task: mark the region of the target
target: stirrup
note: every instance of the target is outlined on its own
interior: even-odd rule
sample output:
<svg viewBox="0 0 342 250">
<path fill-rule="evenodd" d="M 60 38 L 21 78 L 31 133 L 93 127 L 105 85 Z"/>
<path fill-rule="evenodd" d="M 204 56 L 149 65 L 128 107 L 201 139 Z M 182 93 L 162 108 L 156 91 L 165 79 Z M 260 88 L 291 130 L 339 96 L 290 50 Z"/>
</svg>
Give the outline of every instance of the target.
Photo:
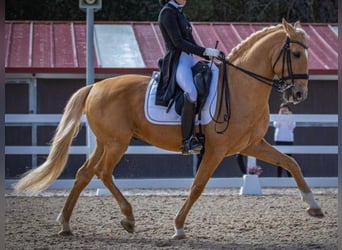
<svg viewBox="0 0 342 250">
<path fill-rule="evenodd" d="M 183 141 L 182 152 L 183 155 L 195 155 L 200 154 L 202 149 L 203 149 L 203 146 L 199 140 L 196 136 L 192 135 L 191 137 Z"/>
</svg>

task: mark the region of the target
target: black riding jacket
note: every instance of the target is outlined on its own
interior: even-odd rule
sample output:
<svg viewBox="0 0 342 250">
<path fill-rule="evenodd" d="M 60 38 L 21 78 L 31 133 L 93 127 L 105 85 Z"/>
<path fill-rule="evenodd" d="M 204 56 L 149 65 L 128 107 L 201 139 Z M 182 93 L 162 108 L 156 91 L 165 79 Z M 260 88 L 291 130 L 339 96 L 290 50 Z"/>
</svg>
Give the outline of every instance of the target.
<svg viewBox="0 0 342 250">
<path fill-rule="evenodd" d="M 202 57 L 205 50 L 205 48 L 197 45 L 193 37 L 191 24 L 187 17 L 178 9 L 173 5 L 167 2 L 160 12 L 158 19 L 159 25 L 165 44 L 167 52 L 161 63 L 161 72 L 160 81 L 157 90 L 156 104 L 159 105 L 168 106 L 169 102 L 174 96 L 176 89 L 178 86 L 176 82 L 176 71 L 180 55 L 182 51 L 190 54 L 194 54 Z"/>
</svg>

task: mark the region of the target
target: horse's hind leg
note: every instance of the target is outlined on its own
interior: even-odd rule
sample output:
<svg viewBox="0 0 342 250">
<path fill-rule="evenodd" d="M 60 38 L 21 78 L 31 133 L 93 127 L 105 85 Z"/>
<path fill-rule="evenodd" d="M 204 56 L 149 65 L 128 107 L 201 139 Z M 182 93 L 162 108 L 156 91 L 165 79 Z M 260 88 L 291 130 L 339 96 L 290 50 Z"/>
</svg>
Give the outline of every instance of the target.
<svg viewBox="0 0 342 250">
<path fill-rule="evenodd" d="M 115 167 L 125 152 L 127 148 L 128 142 L 126 146 L 120 143 L 115 143 L 110 145 L 106 145 L 103 165 L 99 166 L 95 174 L 102 180 L 104 184 L 109 190 L 117 201 L 119 206 L 122 213 L 126 218 L 121 220 L 121 224 L 124 228 L 124 229 L 130 233 L 134 233 L 135 221 L 132 207 L 131 205 L 122 194 L 116 186 L 113 181 L 112 174 Z"/>
<path fill-rule="evenodd" d="M 101 164 L 101 157 L 103 154 L 103 146 L 98 143 L 95 150 L 90 157 L 78 171 L 76 175 L 75 181 L 73 186 L 67 199 L 60 213 L 57 218 L 57 220 L 62 226 L 62 230 L 58 233 L 61 235 L 68 235 L 72 234 L 71 229 L 69 223 L 72 212 L 81 192 L 88 184 L 92 178 L 95 174 L 95 168 L 97 164 Z"/>
<path fill-rule="evenodd" d="M 307 211 L 311 216 L 321 217 L 323 214 L 321 209 L 319 205 L 314 198 L 314 197 L 302 174 L 300 167 L 296 161 L 292 158 L 280 152 L 269 144 L 264 140 L 261 140 L 258 144 L 252 146 L 244 150 L 242 153 L 248 155 L 253 156 L 260 160 L 267 162 L 275 166 L 280 166 L 290 172 L 295 180 L 300 191 L 302 196 L 302 200 L 309 204 Z"/>
</svg>

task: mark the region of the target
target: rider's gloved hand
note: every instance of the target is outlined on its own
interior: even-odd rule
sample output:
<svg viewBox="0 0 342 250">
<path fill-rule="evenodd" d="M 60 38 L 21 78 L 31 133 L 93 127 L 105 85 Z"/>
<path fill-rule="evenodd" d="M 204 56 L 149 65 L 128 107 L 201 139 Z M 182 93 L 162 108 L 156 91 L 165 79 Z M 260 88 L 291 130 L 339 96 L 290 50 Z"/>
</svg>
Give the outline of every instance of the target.
<svg viewBox="0 0 342 250">
<path fill-rule="evenodd" d="M 224 61 L 226 56 L 225 56 L 224 52 L 220 51 L 220 54 L 217 58 L 220 60 Z"/>
<path fill-rule="evenodd" d="M 220 51 L 216 49 L 210 48 L 206 48 L 203 54 L 204 56 L 208 56 L 210 58 L 215 58 L 219 56 L 220 55 Z"/>
</svg>

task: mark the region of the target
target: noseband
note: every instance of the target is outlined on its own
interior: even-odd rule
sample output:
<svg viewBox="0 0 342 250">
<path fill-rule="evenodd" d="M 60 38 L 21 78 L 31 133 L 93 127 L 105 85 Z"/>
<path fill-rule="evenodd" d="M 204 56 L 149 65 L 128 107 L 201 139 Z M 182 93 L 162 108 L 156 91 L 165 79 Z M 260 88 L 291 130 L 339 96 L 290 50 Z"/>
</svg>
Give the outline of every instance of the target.
<svg viewBox="0 0 342 250">
<path fill-rule="evenodd" d="M 305 79 L 305 80 L 309 79 L 309 74 L 294 74 L 292 69 L 291 52 L 290 47 L 290 43 L 295 43 L 301 46 L 305 49 L 308 49 L 308 47 L 302 43 L 295 40 L 291 40 L 288 36 L 286 41 L 277 58 L 272 68 L 274 72 L 275 67 L 282 57 L 282 75 L 280 79 L 272 79 L 268 78 L 247 70 L 238 66 L 233 64 L 225 59 L 225 55 L 222 53 L 218 59 L 222 61 L 225 64 L 229 65 L 262 82 L 276 89 L 278 92 L 283 93 L 287 90 L 294 87 L 294 80 L 299 79 Z M 287 73 L 287 77 L 285 74 L 285 65 L 287 65 Z M 291 78 L 291 83 L 286 82 Z"/>
</svg>

